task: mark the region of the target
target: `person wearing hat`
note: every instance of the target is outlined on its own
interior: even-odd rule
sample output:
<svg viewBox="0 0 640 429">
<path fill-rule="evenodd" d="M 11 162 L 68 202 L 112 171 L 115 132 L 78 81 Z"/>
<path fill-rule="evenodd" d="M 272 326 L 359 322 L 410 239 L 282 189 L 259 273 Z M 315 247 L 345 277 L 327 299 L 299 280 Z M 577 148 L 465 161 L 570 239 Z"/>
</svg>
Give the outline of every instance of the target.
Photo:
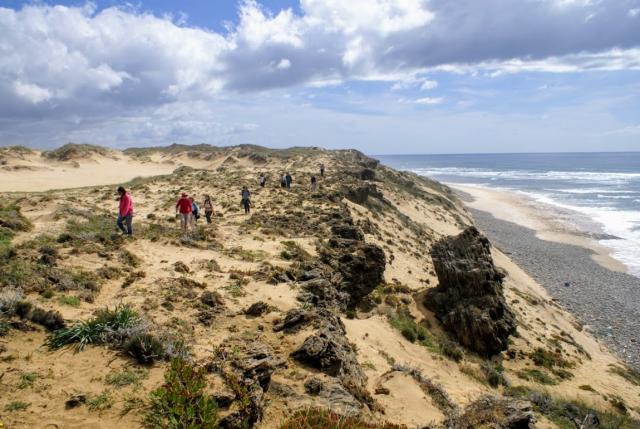
<svg viewBox="0 0 640 429">
<path fill-rule="evenodd" d="M 180 217 L 181 227 L 185 232 L 188 228 L 192 214 L 192 203 L 187 194 L 182 192 L 181 197 L 177 202 L 176 207 L 176 212 Z"/>
<path fill-rule="evenodd" d="M 133 231 L 132 226 L 133 208 L 134 210 L 133 201 L 129 193 L 125 189 L 125 188 L 121 186 L 116 189 L 120 197 L 119 200 L 119 211 L 118 215 L 117 224 L 118 228 L 122 231 L 122 233 L 132 237 Z"/>
</svg>

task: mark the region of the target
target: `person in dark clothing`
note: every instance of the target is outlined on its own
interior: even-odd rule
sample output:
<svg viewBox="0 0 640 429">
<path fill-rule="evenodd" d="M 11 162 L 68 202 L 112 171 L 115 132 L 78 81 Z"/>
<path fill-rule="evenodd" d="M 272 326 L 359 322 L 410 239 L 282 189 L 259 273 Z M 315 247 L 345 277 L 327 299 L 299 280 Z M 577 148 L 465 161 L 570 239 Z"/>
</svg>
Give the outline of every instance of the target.
<svg viewBox="0 0 640 429">
<path fill-rule="evenodd" d="M 209 195 L 205 195 L 205 199 L 203 204 L 206 220 L 208 224 L 212 223 L 213 207 L 210 196 Z"/>
<path fill-rule="evenodd" d="M 323 163 L 321 163 L 320 166 L 320 173 L 321 177 L 324 177 L 325 169 L 325 167 Z"/>
<path fill-rule="evenodd" d="M 287 172 L 285 176 L 286 186 L 289 190 L 290 189 L 292 181 L 292 176 Z"/>
<path fill-rule="evenodd" d="M 287 185 L 286 180 L 286 175 L 283 174 L 281 177 L 281 179 L 280 184 L 282 188 L 286 188 Z"/>
<path fill-rule="evenodd" d="M 190 197 L 189 199 L 192 205 L 192 219 L 191 219 L 194 225 L 196 225 L 197 221 L 200 217 L 200 213 L 198 204 L 195 201 L 193 197 Z"/>
<path fill-rule="evenodd" d="M 125 189 L 124 187 L 120 186 L 117 190 L 120 197 L 119 200 L 119 211 L 118 215 L 117 224 L 118 228 L 122 231 L 122 233 L 132 237 L 133 231 L 132 226 L 133 210 L 134 208 L 133 201 L 130 195 Z"/>
<path fill-rule="evenodd" d="M 311 188 L 312 192 L 315 192 L 317 189 L 317 179 L 315 175 L 312 175 L 311 178 Z"/>
<path fill-rule="evenodd" d="M 265 187 L 266 183 L 266 176 L 263 174 L 265 173 L 261 173 L 259 177 L 259 184 L 261 187 Z"/>
<path fill-rule="evenodd" d="M 251 202 L 250 200 L 251 194 L 245 185 L 242 190 L 241 192 L 241 196 L 242 198 L 241 203 L 244 208 L 245 214 L 251 213 L 250 212 Z"/>
</svg>

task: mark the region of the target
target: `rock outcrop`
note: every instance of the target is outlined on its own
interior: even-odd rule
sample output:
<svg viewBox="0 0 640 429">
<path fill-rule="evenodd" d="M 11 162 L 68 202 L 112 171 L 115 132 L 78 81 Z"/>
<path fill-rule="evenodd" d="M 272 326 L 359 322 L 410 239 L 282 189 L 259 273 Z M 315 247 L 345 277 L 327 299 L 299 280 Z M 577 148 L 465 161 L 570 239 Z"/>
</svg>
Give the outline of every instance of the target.
<svg viewBox="0 0 640 429">
<path fill-rule="evenodd" d="M 431 254 L 440 285 L 425 296 L 425 305 L 434 311 L 446 330 L 456 338 L 461 345 L 484 356 L 492 356 L 506 349 L 508 345 L 508 337 L 516 332 L 516 319 L 505 302 L 502 283 L 504 274 L 495 267 L 490 250 L 491 246 L 488 240 L 474 227 L 470 227 L 458 236 L 443 239 L 434 245 Z"/>
<path fill-rule="evenodd" d="M 226 428 L 230 429 L 250 427 L 262 419 L 265 394 L 269 388 L 272 373 L 286 362 L 275 356 L 272 349 L 268 345 L 258 341 L 248 342 L 244 339 L 239 337 L 230 337 L 217 349 L 210 367 L 212 371 L 219 373 L 233 390 L 239 406 L 221 420 L 219 424 L 221 428 Z"/>
<path fill-rule="evenodd" d="M 321 251 L 321 261 L 332 267 L 339 276 L 337 280 L 338 290 L 349 294 L 349 305 L 354 306 L 379 285 L 383 281 L 386 259 L 384 251 L 377 245 L 363 242 L 363 234 L 359 228 L 349 225 L 333 226 L 332 230 L 335 235 L 328 242 L 327 247 Z"/>
</svg>

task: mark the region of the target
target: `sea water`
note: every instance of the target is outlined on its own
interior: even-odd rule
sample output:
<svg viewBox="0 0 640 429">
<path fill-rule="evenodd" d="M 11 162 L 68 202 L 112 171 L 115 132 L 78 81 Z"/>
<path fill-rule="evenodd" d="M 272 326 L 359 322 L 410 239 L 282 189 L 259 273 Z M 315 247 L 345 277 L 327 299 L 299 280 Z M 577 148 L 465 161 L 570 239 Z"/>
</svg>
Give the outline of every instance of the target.
<svg viewBox="0 0 640 429">
<path fill-rule="evenodd" d="M 440 155 L 393 155 L 375 156 L 384 164 L 397 169 L 407 170 L 447 183 L 489 187 L 517 192 L 535 201 L 545 207 L 554 207 L 563 213 L 563 219 L 570 221 L 610 249 L 613 256 L 627 266 L 630 274 L 640 277 L 640 152 L 625 153 L 480 154 Z"/>
</svg>

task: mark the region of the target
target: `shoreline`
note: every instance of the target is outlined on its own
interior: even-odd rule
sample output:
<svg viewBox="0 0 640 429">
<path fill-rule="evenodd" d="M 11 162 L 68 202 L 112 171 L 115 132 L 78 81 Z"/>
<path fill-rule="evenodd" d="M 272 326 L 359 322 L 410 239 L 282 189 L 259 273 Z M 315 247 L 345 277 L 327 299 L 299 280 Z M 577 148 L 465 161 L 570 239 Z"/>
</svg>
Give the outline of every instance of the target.
<svg viewBox="0 0 640 429">
<path fill-rule="evenodd" d="M 609 348 L 631 366 L 640 370 L 640 279 L 622 271 L 613 269 L 622 264 L 611 257 L 606 249 L 590 238 L 578 235 L 578 231 L 566 230 L 563 225 L 537 213 L 514 195 L 496 190 L 472 187 L 468 193 L 465 188 L 453 185 L 454 190 L 459 193 L 471 213 L 478 228 L 484 232 L 495 247 L 504 253 L 548 291 L 551 296 L 576 316 L 592 332 L 606 343 Z M 570 286 L 565 286 L 565 282 L 569 282 Z"/>
<path fill-rule="evenodd" d="M 549 215 L 540 207 L 540 203 L 511 191 L 494 189 L 481 186 L 460 185 L 452 183 L 445 183 L 450 187 L 467 195 L 472 198 L 463 198 L 465 205 L 470 208 L 490 213 L 497 219 L 518 224 L 523 227 L 534 230 L 537 238 L 547 241 L 577 246 L 593 251 L 592 259 L 606 269 L 622 273 L 629 273 L 629 269 L 625 264 L 614 257 L 611 250 L 598 242 L 596 237 L 590 236 L 560 219 Z"/>
</svg>

